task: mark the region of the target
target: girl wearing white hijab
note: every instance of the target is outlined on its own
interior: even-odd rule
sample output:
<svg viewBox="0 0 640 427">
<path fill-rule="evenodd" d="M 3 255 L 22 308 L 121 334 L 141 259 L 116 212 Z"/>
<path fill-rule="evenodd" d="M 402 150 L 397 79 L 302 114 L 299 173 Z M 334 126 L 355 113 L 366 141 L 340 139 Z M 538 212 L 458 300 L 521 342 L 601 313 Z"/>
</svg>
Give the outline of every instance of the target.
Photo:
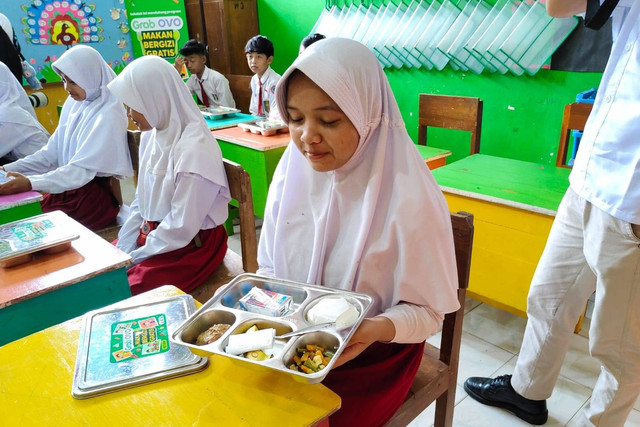
<svg viewBox="0 0 640 427">
<path fill-rule="evenodd" d="M 45 192 L 42 204 L 43 212 L 61 210 L 92 230 L 97 230 L 113 223 L 120 209 L 112 193 L 109 183 L 109 177 L 131 176 L 133 172 L 126 137 L 127 118 L 123 106 L 108 90 L 106 86 L 116 75 L 95 49 L 84 45 L 78 45 L 66 51 L 52 66 L 61 77 L 69 95 L 62 108 L 59 124 L 46 146 L 29 156 L 4 166 L 9 175 L 16 178 L 0 186 L 0 195 L 30 190 Z"/>
<path fill-rule="evenodd" d="M 259 246 L 259 273 L 292 280 L 365 293 L 375 297 L 375 303 L 337 362 L 338 366 L 323 382 L 342 397 L 342 408 L 330 418 L 330 425 L 383 425 L 404 401 L 420 362 L 425 339 L 437 332 L 444 314 L 459 309 L 454 249 L 449 212 L 442 194 L 407 133 L 396 102 L 385 75 L 374 55 L 360 43 L 348 39 L 330 38 L 313 44 L 302 53 L 284 74 L 276 89 L 278 108 L 289 127 L 292 139 L 277 167 L 270 187 Z"/>
<path fill-rule="evenodd" d="M 140 168 L 136 193 L 129 216 L 119 233 L 117 247 L 130 254 L 135 264 L 127 272 L 133 295 L 169 283 L 187 292 L 202 284 L 222 262 L 227 248 L 227 235 L 223 225 L 227 218 L 230 195 L 220 149 L 177 71 L 165 60 L 155 56 L 145 56 L 131 62 L 108 87 L 116 97 L 127 106 L 130 117 L 142 131 L 140 146 Z"/>
<path fill-rule="evenodd" d="M 1 13 L 0 14 L 0 61 L 6 65 L 19 83 L 22 84 L 22 79 L 23 73 L 20 54 L 17 47 L 14 43 L 14 30 L 7 16 Z"/>
<path fill-rule="evenodd" d="M 13 161 L 34 153 L 44 146 L 50 135 L 37 119 L 36 114 L 28 98 L 24 89 L 12 75 L 11 71 L 4 63 L 0 62 L 0 165 L 7 162 Z"/>
</svg>

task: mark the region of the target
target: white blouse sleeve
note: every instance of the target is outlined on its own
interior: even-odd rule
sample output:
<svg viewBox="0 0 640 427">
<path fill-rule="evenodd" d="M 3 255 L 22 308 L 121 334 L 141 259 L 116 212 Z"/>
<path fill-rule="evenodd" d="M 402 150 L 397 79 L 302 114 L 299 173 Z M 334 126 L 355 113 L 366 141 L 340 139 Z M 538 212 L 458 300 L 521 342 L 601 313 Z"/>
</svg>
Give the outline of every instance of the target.
<svg viewBox="0 0 640 427">
<path fill-rule="evenodd" d="M 137 248 L 137 239 L 142 221 L 142 217 L 140 214 L 137 193 L 130 207 L 129 215 L 122 226 L 118 234 L 118 240 L 116 247 L 128 254 Z"/>
<path fill-rule="evenodd" d="M 68 164 L 41 175 L 33 175 L 29 176 L 33 190 L 56 194 L 62 192 L 79 188 L 91 181 L 97 173 L 93 170 L 89 170 L 76 165 Z"/>
<path fill-rule="evenodd" d="M 26 175 L 41 174 L 51 171 L 57 167 L 57 156 L 55 148 L 50 143 L 36 152 L 28 156 L 3 166 L 6 171 L 16 172 L 21 173 Z"/>
<path fill-rule="evenodd" d="M 0 157 L 3 157 L 12 152 L 16 148 L 32 137 L 36 134 L 37 128 L 30 126 L 26 126 L 19 123 L 0 122 L 0 141 L 3 141 L 0 145 Z"/>
<path fill-rule="evenodd" d="M 144 246 L 138 248 L 129 253 L 135 264 L 155 255 L 168 252 L 185 247 L 197 234 L 216 200 L 221 187 L 214 183 L 205 179 L 198 175 L 189 173 L 179 173 L 177 176 L 176 189 L 171 202 L 171 211 L 161 222 L 159 226 L 148 235 Z"/>
<path fill-rule="evenodd" d="M 226 79 L 222 78 L 216 82 L 216 92 L 219 98 L 218 103 L 222 106 L 231 108 L 235 108 L 236 105 L 232 94 L 230 88 L 229 83 Z"/>
<path fill-rule="evenodd" d="M 429 307 L 425 307 L 406 303 L 401 303 L 389 308 L 378 316 L 385 317 L 391 320 L 395 326 L 396 334 L 392 342 L 399 343 L 416 343 L 424 341 L 431 336 L 438 332 L 444 319 L 444 315 L 433 311 Z"/>
</svg>

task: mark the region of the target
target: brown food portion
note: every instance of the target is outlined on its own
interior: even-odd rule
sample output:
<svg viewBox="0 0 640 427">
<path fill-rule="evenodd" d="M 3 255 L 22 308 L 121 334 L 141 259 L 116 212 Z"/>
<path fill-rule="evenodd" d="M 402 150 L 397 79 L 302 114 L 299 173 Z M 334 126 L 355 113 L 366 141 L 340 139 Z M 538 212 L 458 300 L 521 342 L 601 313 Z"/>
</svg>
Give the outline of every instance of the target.
<svg viewBox="0 0 640 427">
<path fill-rule="evenodd" d="M 227 324 L 215 324 L 205 331 L 198 335 L 196 342 L 196 345 L 204 345 L 209 344 L 215 341 L 221 337 L 231 326 Z"/>
</svg>

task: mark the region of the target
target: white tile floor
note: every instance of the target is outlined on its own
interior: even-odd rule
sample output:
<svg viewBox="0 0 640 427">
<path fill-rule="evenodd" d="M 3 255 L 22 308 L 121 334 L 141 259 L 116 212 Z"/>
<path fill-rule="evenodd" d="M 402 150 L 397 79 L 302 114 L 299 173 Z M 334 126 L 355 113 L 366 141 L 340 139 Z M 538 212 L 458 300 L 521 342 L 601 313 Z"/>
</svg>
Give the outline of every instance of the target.
<svg viewBox="0 0 640 427">
<path fill-rule="evenodd" d="M 529 425 L 506 411 L 481 404 L 469 397 L 462 387 L 463 382 L 470 376 L 488 376 L 492 377 L 513 372 L 527 320 L 469 298 L 465 309 L 457 391 L 453 425 L 457 427 L 513 427 Z M 549 419 L 546 426 L 558 427 L 562 426 L 575 427 L 578 412 L 588 402 L 599 371 L 599 365 L 588 353 L 588 337 L 589 319 L 586 318 L 581 332 L 574 335 L 559 378 L 552 396 L 548 401 Z M 409 427 L 432 427 L 435 408 L 432 404 L 411 423 Z M 638 399 L 625 427 L 640 427 L 640 399 Z M 123 183 L 123 198 L 127 204 L 133 199 L 134 188 L 131 181 Z M 230 248 L 236 252 L 241 254 L 238 229 L 236 225 L 236 234 L 230 237 L 228 243 Z M 429 341 L 435 344 L 439 343 L 439 336 L 434 336 Z M 258 226 L 258 238 L 260 230 Z"/>
<path fill-rule="evenodd" d="M 512 373 L 515 365 L 526 322 L 525 319 L 468 298 L 465 309 L 457 391 L 453 425 L 457 427 L 466 427 L 526 426 L 530 425 L 503 410 L 483 405 L 470 398 L 461 386 L 469 376 L 493 376 Z M 589 399 L 599 371 L 599 365 L 588 353 L 588 337 L 589 319 L 585 319 L 582 331 L 574 336 L 553 394 L 548 401 L 549 419 L 546 426 L 574 426 L 579 412 Z M 432 426 L 435 407 L 431 405 L 411 423 L 408 427 L 419 427 Z M 639 400 L 624 427 L 640 427 L 640 399 Z M 428 340 L 438 344 L 439 335 Z"/>
</svg>

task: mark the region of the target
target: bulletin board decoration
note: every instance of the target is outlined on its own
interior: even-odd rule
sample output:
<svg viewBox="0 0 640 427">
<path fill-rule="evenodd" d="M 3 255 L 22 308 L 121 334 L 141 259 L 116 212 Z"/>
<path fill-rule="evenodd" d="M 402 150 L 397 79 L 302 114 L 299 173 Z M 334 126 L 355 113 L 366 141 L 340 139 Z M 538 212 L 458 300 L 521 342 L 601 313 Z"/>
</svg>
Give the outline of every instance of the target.
<svg viewBox="0 0 640 427">
<path fill-rule="evenodd" d="M 80 0 L 32 0 L 31 4 L 21 6 L 26 14 L 21 21 L 24 26 L 24 31 L 27 35 L 26 39 L 27 43 L 38 45 L 60 44 L 68 47 L 77 43 L 96 43 L 104 40 L 103 31 L 101 24 L 103 19 L 95 15 L 95 4 L 87 4 Z"/>
<path fill-rule="evenodd" d="M 134 58 L 127 12 L 123 0 L 96 0 L 92 3 L 81 0 L 3 0 L 2 13 L 7 16 L 12 25 L 24 56 L 37 72 L 36 77 L 42 82 L 59 82 L 60 78 L 51 66 L 67 49 L 78 43 L 88 43 L 98 51 L 113 70 L 118 74 Z"/>
<path fill-rule="evenodd" d="M 184 2 L 176 0 L 125 0 L 130 28 L 132 32 L 131 41 L 135 57 L 147 55 L 157 55 L 172 62 L 178 54 L 181 46 L 189 39 Z"/>
</svg>

